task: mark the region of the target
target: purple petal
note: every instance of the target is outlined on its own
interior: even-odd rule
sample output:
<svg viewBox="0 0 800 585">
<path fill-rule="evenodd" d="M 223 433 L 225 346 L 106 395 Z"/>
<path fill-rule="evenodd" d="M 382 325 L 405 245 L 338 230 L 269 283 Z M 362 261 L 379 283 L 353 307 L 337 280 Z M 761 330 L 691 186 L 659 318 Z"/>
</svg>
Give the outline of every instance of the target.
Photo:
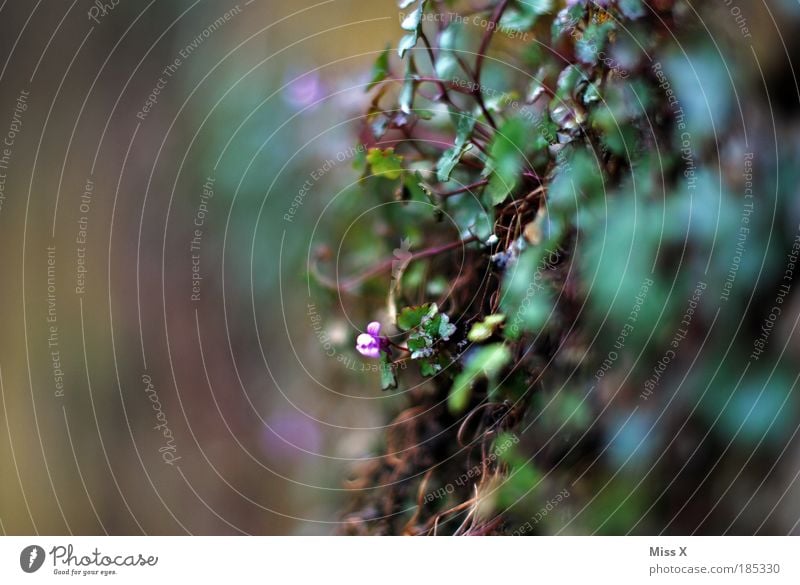
<svg viewBox="0 0 800 585">
<path fill-rule="evenodd" d="M 380 344 L 378 339 L 367 333 L 358 335 L 356 342 L 356 347 L 357 351 L 366 357 L 373 358 L 380 358 Z"/>
<path fill-rule="evenodd" d="M 367 325 L 367 332 L 374 337 L 378 337 L 380 333 L 381 325 L 379 322 L 372 322 Z"/>
</svg>

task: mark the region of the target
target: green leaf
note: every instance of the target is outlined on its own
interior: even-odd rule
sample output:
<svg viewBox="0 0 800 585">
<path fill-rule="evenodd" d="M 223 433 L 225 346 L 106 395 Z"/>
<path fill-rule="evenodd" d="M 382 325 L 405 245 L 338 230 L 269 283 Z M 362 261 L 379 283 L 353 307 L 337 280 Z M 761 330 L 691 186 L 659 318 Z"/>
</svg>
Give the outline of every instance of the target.
<svg viewBox="0 0 800 585">
<path fill-rule="evenodd" d="M 585 74 L 575 65 L 569 65 L 562 70 L 557 79 L 556 98 L 563 100 L 569 100 L 577 94 L 577 85 L 583 80 L 587 79 Z"/>
<path fill-rule="evenodd" d="M 408 200 L 429 203 L 430 203 L 430 199 L 426 191 L 422 187 L 423 180 L 418 170 L 412 174 L 408 172 L 403 179 L 404 187 L 408 195 Z"/>
<path fill-rule="evenodd" d="M 481 322 L 473 324 L 467 337 L 469 341 L 476 342 L 481 342 L 487 340 L 493 335 L 495 330 L 505 319 L 505 315 L 501 314 L 494 314 L 488 316 Z"/>
<path fill-rule="evenodd" d="M 511 352 L 503 343 L 497 343 L 480 348 L 470 357 L 464 369 L 455 379 L 448 398 L 448 407 L 451 413 L 456 414 L 462 413 L 469 403 L 474 382 L 481 378 L 494 380 L 511 359 Z"/>
<path fill-rule="evenodd" d="M 389 361 L 387 353 L 382 350 L 380 358 L 380 366 L 379 364 L 380 371 L 381 387 L 384 391 L 397 388 L 397 380 L 393 366 Z"/>
<path fill-rule="evenodd" d="M 454 146 L 445 151 L 437 163 L 437 177 L 438 181 L 443 182 L 449 181 L 451 173 L 460 160 L 461 156 L 472 146 L 468 142 L 472 133 L 475 123 L 475 118 L 468 115 L 460 115 L 458 121 Z"/>
<path fill-rule="evenodd" d="M 420 360 L 420 371 L 421 375 L 426 376 L 432 376 L 441 371 L 442 367 L 437 361 L 428 359 Z"/>
<path fill-rule="evenodd" d="M 417 359 L 430 356 L 433 352 L 432 347 L 434 341 L 423 333 L 415 332 L 408 338 L 407 345 L 411 353 L 411 359 Z"/>
<path fill-rule="evenodd" d="M 370 148 L 367 154 L 367 161 L 375 175 L 379 175 L 387 179 L 393 180 L 400 177 L 403 169 L 402 164 L 403 157 L 394 153 L 394 148 L 381 149 L 379 148 Z"/>
<path fill-rule="evenodd" d="M 431 311 L 431 303 L 426 303 L 418 306 L 406 307 L 402 309 L 397 318 L 397 327 L 404 331 L 409 331 L 419 326 L 422 319 L 425 316 Z"/>
<path fill-rule="evenodd" d="M 584 16 L 585 12 L 585 5 L 581 3 L 576 3 L 575 5 L 563 9 L 559 12 L 552 25 L 552 36 L 554 41 L 565 34 L 575 34 L 577 25 Z"/>
<path fill-rule="evenodd" d="M 457 76 L 459 64 L 455 56 L 456 43 L 463 28 L 456 23 L 452 23 L 443 30 L 439 36 L 438 45 L 439 50 L 436 61 L 435 70 L 439 79 L 447 80 L 452 79 Z"/>
<path fill-rule="evenodd" d="M 494 208 L 484 206 L 478 197 L 471 193 L 464 193 L 447 198 L 448 213 L 458 227 L 460 234 L 465 238 L 474 235 L 484 240 L 492 234 L 494 219 Z"/>
<path fill-rule="evenodd" d="M 585 148 L 571 149 L 562 158 L 548 192 L 548 202 L 552 205 L 551 212 L 574 213 L 589 200 L 604 197 L 605 189 L 602 172 L 595 157 L 595 153 L 589 152 Z"/>
<path fill-rule="evenodd" d="M 417 7 L 412 12 L 407 15 L 401 24 L 401 28 L 410 32 L 402 38 L 399 44 L 398 49 L 399 56 L 402 58 L 408 50 L 416 46 L 419 34 L 421 31 L 422 17 L 424 9 L 427 0 L 419 0 Z M 400 7 L 404 8 L 410 5 L 410 2 Z"/>
<path fill-rule="evenodd" d="M 454 332 L 455 334 L 456 326 L 450 323 L 448 315 L 442 313 L 438 315 L 436 319 L 432 319 L 430 323 L 435 323 L 435 329 L 434 336 L 439 338 L 440 340 L 447 341 Z"/>
<path fill-rule="evenodd" d="M 378 83 L 384 80 L 387 76 L 389 72 L 389 57 L 391 48 L 388 44 L 386 48 L 376 60 L 373 66 L 371 82 L 367 86 L 366 91 L 370 90 Z"/>
<path fill-rule="evenodd" d="M 643 6 L 641 0 L 618 0 L 617 4 L 621 12 L 628 18 L 634 20 L 640 18 L 646 14 Z"/>
<path fill-rule="evenodd" d="M 410 13 L 406 17 L 401 24 L 401 28 L 408 31 L 417 31 L 420 25 L 423 11 L 423 6 L 424 2 L 420 2 L 417 8 L 416 8 Z"/>
<path fill-rule="evenodd" d="M 553 311 L 553 296 L 550 285 L 545 276 L 555 258 L 552 254 L 542 247 L 534 247 L 526 249 L 518 259 L 506 273 L 502 288 L 501 306 L 508 317 L 504 331 L 507 338 L 516 339 L 524 332 L 536 332 L 541 330 L 546 324 Z"/>
<path fill-rule="evenodd" d="M 576 54 L 581 62 L 591 65 L 596 65 L 600 53 L 604 51 L 606 47 L 609 32 L 615 29 L 614 23 L 610 21 L 600 23 L 592 23 L 587 26 L 582 36 L 575 44 Z"/>
<path fill-rule="evenodd" d="M 516 31 L 524 31 L 529 30 L 535 25 L 536 21 L 540 15 L 546 14 L 552 12 L 552 0 L 519 0 L 504 12 L 499 24 L 502 29 Z"/>
<path fill-rule="evenodd" d="M 415 32 L 403 36 L 400 41 L 398 45 L 398 55 L 402 58 L 408 50 L 412 48 L 416 45 L 418 38 L 418 34 Z"/>
<path fill-rule="evenodd" d="M 504 123 L 495 135 L 490 146 L 489 152 L 490 160 L 487 168 L 491 167 L 492 174 L 487 189 L 492 205 L 497 205 L 503 202 L 518 184 L 525 158 L 524 147 L 529 136 L 528 126 L 520 118 L 512 118 Z"/>
<path fill-rule="evenodd" d="M 399 104 L 402 112 L 406 114 L 410 114 L 413 107 L 414 96 L 417 80 L 417 73 L 413 58 L 407 61 L 405 78 L 403 86 L 399 96 Z"/>
<path fill-rule="evenodd" d="M 422 305 L 403 308 L 397 318 L 397 325 L 399 329 L 406 331 L 412 331 L 407 340 L 407 345 L 413 359 L 427 358 L 435 354 L 434 345 L 440 341 L 447 341 L 456 330 L 455 326 L 451 324 L 447 315 L 439 312 L 437 303 L 427 303 Z"/>
</svg>

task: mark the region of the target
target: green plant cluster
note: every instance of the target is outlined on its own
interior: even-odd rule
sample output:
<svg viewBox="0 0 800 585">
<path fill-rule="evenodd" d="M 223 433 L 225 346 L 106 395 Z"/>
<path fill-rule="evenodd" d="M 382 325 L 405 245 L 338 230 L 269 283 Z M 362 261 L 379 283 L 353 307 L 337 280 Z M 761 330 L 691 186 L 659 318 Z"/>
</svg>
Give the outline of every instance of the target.
<svg viewBox="0 0 800 585">
<path fill-rule="evenodd" d="M 368 151 L 361 163 L 363 191 L 376 200 L 396 203 L 384 218 L 393 234 L 412 239 L 414 256 L 386 290 L 399 348 L 384 355 L 383 389 L 409 390 L 410 407 L 428 407 L 444 446 L 423 460 L 447 466 L 463 453 L 490 452 L 500 438 L 517 432 L 522 441 L 485 466 L 473 486 L 486 500 L 467 522 L 456 521 L 449 532 L 481 534 L 509 531 L 577 475 L 573 466 L 603 457 L 618 465 L 654 460 L 667 441 L 648 430 L 657 413 L 639 395 L 640 385 L 652 376 L 652 365 L 673 342 L 674 374 L 686 372 L 704 331 L 720 312 L 747 304 L 753 290 L 738 285 L 723 296 L 744 208 L 741 174 L 747 150 L 734 121 L 735 103 L 726 70 L 738 67 L 737 57 L 723 56 L 705 39 L 688 31 L 676 42 L 691 13 L 684 2 L 496 0 L 478 9 L 463 3 L 401 0 L 403 36 L 396 51 L 388 47 L 376 60 L 367 89 L 371 100 L 362 139 Z M 404 474 L 412 486 L 391 501 L 384 517 L 403 516 L 388 532 L 429 533 L 447 519 L 468 509 L 475 492 L 456 489 L 448 498 L 422 505 L 417 494 L 447 481 L 439 469 L 423 483 L 423 466 L 410 462 Z M 643 513 L 642 499 L 623 475 L 606 480 L 602 466 L 582 477 L 589 493 L 594 481 L 605 486 L 596 497 L 569 498 L 571 505 L 585 504 L 584 526 L 610 532 L 628 530 Z M 748 394 L 734 410 L 717 395 L 726 383 L 702 367 L 691 374 L 692 388 L 676 399 L 696 416 L 722 416 L 727 425 L 759 424 L 741 414 L 759 401 Z M 759 275 L 766 284 L 779 280 L 780 254 L 770 253 L 767 217 L 763 215 L 746 222 L 752 236 L 737 265 L 739 285 Z M 746 353 L 749 339 L 706 347 L 713 367 Z M 607 413 L 601 392 L 619 388 L 645 406 L 633 413 L 617 406 Z M 767 418 L 788 392 L 770 384 Z M 391 364 L 398 359 L 418 364 L 397 378 Z M 597 452 L 597 433 L 615 434 L 608 449 Z M 764 373 L 761 362 L 744 376 L 753 385 Z M 690 306 L 692 310 L 684 338 L 675 335 Z M 722 340 L 733 334 L 730 321 L 717 327 Z"/>
</svg>

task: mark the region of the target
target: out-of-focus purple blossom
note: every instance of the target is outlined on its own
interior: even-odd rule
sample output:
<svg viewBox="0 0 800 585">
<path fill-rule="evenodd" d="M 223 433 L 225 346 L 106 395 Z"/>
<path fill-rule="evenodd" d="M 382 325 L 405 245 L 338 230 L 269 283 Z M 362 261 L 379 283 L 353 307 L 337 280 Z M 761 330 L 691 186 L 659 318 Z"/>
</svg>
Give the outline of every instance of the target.
<svg viewBox="0 0 800 585">
<path fill-rule="evenodd" d="M 380 332 L 381 326 L 379 322 L 370 322 L 367 327 L 367 332 L 359 335 L 356 340 L 356 347 L 357 351 L 366 357 L 373 358 L 379 358 L 382 349 L 385 343 L 380 337 Z"/>
<path fill-rule="evenodd" d="M 300 109 L 315 103 L 323 97 L 324 89 L 321 79 L 315 71 L 297 75 L 296 71 L 286 75 L 285 80 L 288 84 L 283 91 L 283 99 L 291 106 Z"/>
<path fill-rule="evenodd" d="M 296 459 L 303 457 L 303 450 L 312 453 L 319 453 L 322 445 L 322 437 L 317 423 L 304 414 L 297 412 L 279 412 L 271 415 L 267 420 L 268 428 L 264 427 L 264 441 L 265 447 L 270 454 L 277 457 L 285 457 Z"/>
</svg>

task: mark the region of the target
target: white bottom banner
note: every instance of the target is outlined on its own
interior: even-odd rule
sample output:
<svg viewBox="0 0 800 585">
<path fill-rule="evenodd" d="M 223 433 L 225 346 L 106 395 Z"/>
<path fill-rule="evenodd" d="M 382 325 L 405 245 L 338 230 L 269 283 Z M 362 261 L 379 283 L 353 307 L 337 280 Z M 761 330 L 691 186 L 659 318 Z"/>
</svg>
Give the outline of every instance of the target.
<svg viewBox="0 0 800 585">
<path fill-rule="evenodd" d="M 522 583 L 585 582 L 636 583 L 800 583 L 798 540 L 792 537 L 498 537 L 476 538 L 329 537 L 5 537 L 0 539 L 0 584 L 59 582 L 158 583 L 186 582 L 189 578 L 202 579 L 202 583 L 227 582 L 357 584 L 377 585 L 447 583 Z"/>
</svg>

